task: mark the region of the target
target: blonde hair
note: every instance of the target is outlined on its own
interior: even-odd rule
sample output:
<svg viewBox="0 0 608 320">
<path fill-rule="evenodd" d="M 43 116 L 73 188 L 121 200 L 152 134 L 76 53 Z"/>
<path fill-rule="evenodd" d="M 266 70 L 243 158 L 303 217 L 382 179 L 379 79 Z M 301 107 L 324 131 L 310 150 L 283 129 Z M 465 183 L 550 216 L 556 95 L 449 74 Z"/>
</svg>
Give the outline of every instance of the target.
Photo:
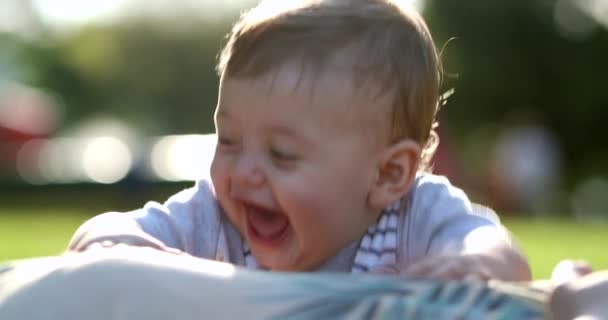
<svg viewBox="0 0 608 320">
<path fill-rule="evenodd" d="M 348 67 L 360 84 L 372 80 L 377 83 L 381 94 L 391 94 L 391 143 L 406 138 L 416 141 L 423 150 L 421 157 L 421 169 L 427 169 L 438 142 L 434 129 L 436 125 L 435 118 L 438 107 L 441 68 L 437 51 L 429 31 L 422 17 L 414 10 L 395 0 L 330 0 L 302 1 L 277 0 L 266 1 L 242 15 L 229 34 L 227 43 L 220 54 L 217 69 L 220 76 L 237 77 L 255 77 L 270 71 L 286 62 L 296 59 L 304 65 L 318 71 L 323 69 L 337 51 L 347 49 L 354 56 Z"/>
</svg>

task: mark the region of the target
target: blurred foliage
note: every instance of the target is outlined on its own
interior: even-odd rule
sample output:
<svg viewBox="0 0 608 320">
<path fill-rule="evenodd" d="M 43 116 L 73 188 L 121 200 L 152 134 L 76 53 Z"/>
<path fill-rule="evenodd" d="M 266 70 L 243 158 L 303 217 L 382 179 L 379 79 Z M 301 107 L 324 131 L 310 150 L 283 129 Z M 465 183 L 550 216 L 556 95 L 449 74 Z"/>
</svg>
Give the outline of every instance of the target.
<svg viewBox="0 0 608 320">
<path fill-rule="evenodd" d="M 566 180 L 569 185 L 582 176 L 608 175 L 608 155 L 603 138 L 606 134 L 605 124 L 608 119 L 608 92 L 605 88 L 608 71 L 608 33 L 606 28 L 597 25 L 587 33 L 579 35 L 565 33 L 556 22 L 555 7 L 558 1 L 550 0 L 529 1 L 525 0 L 504 1 L 500 0 L 474 1 L 440 0 L 427 0 L 426 15 L 438 46 L 444 45 L 443 58 L 447 75 L 445 85 L 456 88 L 456 93 L 442 112 L 450 131 L 462 141 L 481 124 L 511 125 L 527 121 L 539 122 L 553 131 L 562 143 Z"/>
<path fill-rule="evenodd" d="M 465 168 L 477 168 L 476 163 L 487 157 L 488 148 L 482 143 L 487 135 L 488 142 L 504 126 L 529 121 L 539 122 L 553 131 L 562 143 L 567 185 L 573 185 L 581 176 L 608 175 L 608 155 L 603 140 L 608 112 L 608 91 L 604 88 L 608 71 L 608 31 L 598 25 L 584 36 L 569 36 L 559 29 L 555 17 L 556 0 L 490 0 L 482 1 L 426 0 L 425 15 L 442 51 L 446 74 L 444 89 L 456 88 L 456 92 L 441 113 L 445 132 L 454 137 L 453 142 L 457 149 L 475 152 L 461 152 Z M 213 131 L 212 114 L 217 95 L 216 56 L 235 16 L 226 15 L 226 19 L 178 18 L 163 20 L 144 18 L 134 18 L 107 25 L 90 26 L 74 33 L 28 42 L 22 48 L 21 61 L 29 67 L 22 80 L 33 85 L 49 89 L 60 97 L 66 109 L 64 127 L 68 127 L 89 116 L 104 112 L 128 121 L 148 135 L 179 133 L 200 133 Z M 481 132 L 472 150 L 466 145 L 472 134 Z"/>
<path fill-rule="evenodd" d="M 149 134 L 213 132 L 212 114 L 217 96 L 217 77 L 214 70 L 216 53 L 229 26 L 191 21 L 187 26 L 183 25 L 178 28 L 171 28 L 152 20 L 141 19 L 127 23 L 105 26 L 90 26 L 75 34 L 59 39 L 31 44 L 21 58 L 35 70 L 26 81 L 33 85 L 50 89 L 60 95 L 67 110 L 65 122 L 68 126 L 88 116 L 102 112 L 113 115 L 129 122 Z"/>
</svg>

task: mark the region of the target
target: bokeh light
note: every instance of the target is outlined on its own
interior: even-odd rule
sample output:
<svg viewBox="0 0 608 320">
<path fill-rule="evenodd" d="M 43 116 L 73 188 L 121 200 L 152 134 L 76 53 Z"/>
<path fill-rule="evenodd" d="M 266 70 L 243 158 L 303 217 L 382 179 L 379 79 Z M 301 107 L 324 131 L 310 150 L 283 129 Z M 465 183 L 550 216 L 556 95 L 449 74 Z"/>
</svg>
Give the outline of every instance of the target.
<svg viewBox="0 0 608 320">
<path fill-rule="evenodd" d="M 116 138 L 110 137 L 98 137 L 94 138 L 61 138 L 32 140 L 22 146 L 17 155 L 17 168 L 19 176 L 29 183 L 37 185 L 59 183 L 57 184 L 91 182 L 108 184 L 120 181 L 130 172 L 133 160 L 132 154 L 126 143 Z"/>
<path fill-rule="evenodd" d="M 212 134 L 206 135 L 177 135 L 167 136 L 159 139 L 155 142 L 151 152 L 151 165 L 154 175 L 162 179 L 172 181 L 184 181 L 201 179 L 209 176 L 209 169 L 214 153 L 216 140 L 216 136 Z"/>
<path fill-rule="evenodd" d="M 34 0 L 33 4 L 39 11 L 44 19 L 52 23 L 85 23 L 95 19 L 102 19 L 116 14 L 119 10 L 127 1 L 123 0 L 86 1 L 70 0 Z"/>
<path fill-rule="evenodd" d="M 107 184 L 114 183 L 121 180 L 127 175 L 131 168 L 132 162 L 132 157 L 129 148 L 124 142 L 112 137 L 98 137 L 89 142 L 84 150 L 82 157 L 82 164 L 84 171 L 89 179 L 95 182 Z"/>
</svg>

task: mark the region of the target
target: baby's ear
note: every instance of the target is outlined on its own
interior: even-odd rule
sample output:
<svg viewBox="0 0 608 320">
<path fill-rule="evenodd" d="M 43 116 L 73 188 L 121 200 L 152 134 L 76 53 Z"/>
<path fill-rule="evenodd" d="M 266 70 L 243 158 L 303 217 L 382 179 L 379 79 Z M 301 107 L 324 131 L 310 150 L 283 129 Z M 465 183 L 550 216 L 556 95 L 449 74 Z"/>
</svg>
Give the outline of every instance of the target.
<svg viewBox="0 0 608 320">
<path fill-rule="evenodd" d="M 408 192 L 415 177 L 419 164 L 421 151 L 420 147 L 415 141 L 408 139 L 404 139 L 388 147 L 382 152 L 377 165 L 376 180 L 369 195 L 368 204 L 373 208 L 377 210 L 381 210 L 399 199 Z"/>
</svg>

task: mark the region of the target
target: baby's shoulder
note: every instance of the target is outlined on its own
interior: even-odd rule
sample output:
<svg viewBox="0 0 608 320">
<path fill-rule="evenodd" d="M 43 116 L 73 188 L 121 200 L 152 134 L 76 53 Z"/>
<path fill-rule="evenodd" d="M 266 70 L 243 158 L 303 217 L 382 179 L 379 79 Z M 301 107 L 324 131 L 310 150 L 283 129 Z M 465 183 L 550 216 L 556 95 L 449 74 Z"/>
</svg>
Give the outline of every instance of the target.
<svg viewBox="0 0 608 320">
<path fill-rule="evenodd" d="M 411 205 L 415 206 L 424 206 L 441 204 L 443 202 L 470 202 L 465 192 L 461 189 L 451 184 L 448 178 L 444 176 L 427 173 L 422 173 L 417 175 L 417 176 L 411 187 L 410 191 L 406 196 Z"/>
<path fill-rule="evenodd" d="M 212 183 L 206 179 L 201 179 L 195 181 L 193 186 L 191 186 L 173 195 L 169 198 L 168 202 L 186 203 L 193 202 L 216 203 L 217 201 Z"/>
<path fill-rule="evenodd" d="M 192 224 L 194 228 L 199 224 L 203 224 L 207 226 L 216 224 L 219 219 L 221 209 L 218 202 L 211 182 L 207 180 L 197 180 L 194 185 L 179 192 L 173 195 L 166 201 L 162 205 L 157 203 L 148 203 L 145 207 L 146 211 L 154 210 L 164 212 L 174 220 L 179 225 L 185 225 Z"/>
<path fill-rule="evenodd" d="M 417 176 L 408 195 L 404 198 L 405 210 L 406 214 L 410 219 L 423 220 L 430 222 L 443 221 L 460 217 L 480 217 L 495 223 L 499 223 L 498 217 L 493 210 L 485 206 L 472 202 L 466 193 L 460 188 L 452 184 L 447 177 L 428 173 L 424 173 Z"/>
</svg>

